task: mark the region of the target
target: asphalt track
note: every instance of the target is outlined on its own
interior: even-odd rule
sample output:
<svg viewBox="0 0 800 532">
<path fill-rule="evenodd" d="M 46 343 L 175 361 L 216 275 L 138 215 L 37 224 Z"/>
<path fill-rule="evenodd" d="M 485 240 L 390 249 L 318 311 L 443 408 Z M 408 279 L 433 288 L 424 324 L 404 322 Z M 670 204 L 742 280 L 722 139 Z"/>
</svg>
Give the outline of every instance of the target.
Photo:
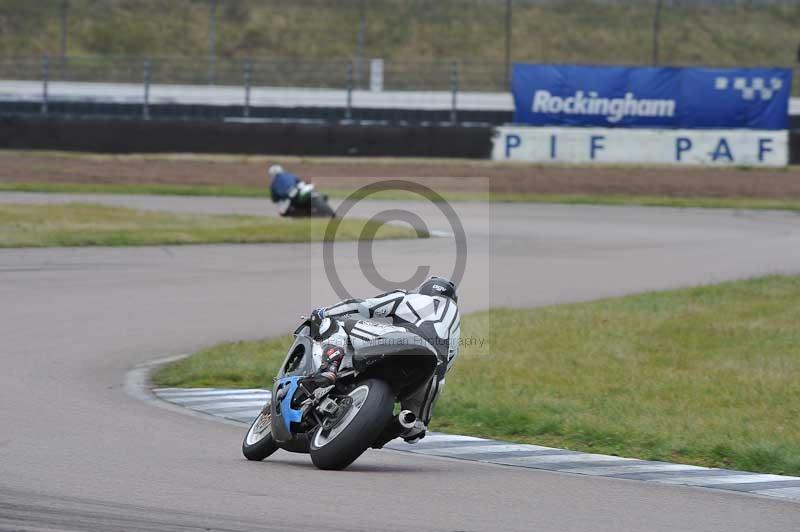
<svg viewBox="0 0 800 532">
<path fill-rule="evenodd" d="M 247 463 L 240 455 L 241 428 L 150 406 L 124 393 L 124 379 L 131 367 L 159 357 L 183 353 L 214 342 L 284 333 L 295 324 L 297 315 L 336 297 L 324 280 L 318 246 L 280 245 L 0 250 L 0 529 L 49 530 L 450 530 L 565 530 L 663 531 L 795 530 L 800 522 L 800 504 L 720 491 L 546 472 L 372 450 L 345 472 L 317 472 L 305 456 L 280 453 L 264 463 Z M 719 211 L 463 203 L 455 206 L 468 234 L 468 266 L 460 294 L 466 311 L 497 305 L 528 306 L 585 299 L 777 272 L 800 272 L 800 216 L 788 213 Z M 423 262 L 438 272 L 453 267 L 454 241 L 448 237 L 414 241 L 377 242 L 374 247 L 376 269 L 388 278 L 401 279 Z M 339 243 L 336 266 L 345 284 L 356 293 L 370 290 L 359 271 L 355 243 Z M 254 206 L 245 199 L 161 198 L 160 208 L 246 210 Z M 364 216 L 392 207 L 417 211 L 435 229 L 449 229 L 430 204 L 365 202 L 359 206 Z M 16 201 L 20 196 L 3 195 L 1 201 Z"/>
</svg>

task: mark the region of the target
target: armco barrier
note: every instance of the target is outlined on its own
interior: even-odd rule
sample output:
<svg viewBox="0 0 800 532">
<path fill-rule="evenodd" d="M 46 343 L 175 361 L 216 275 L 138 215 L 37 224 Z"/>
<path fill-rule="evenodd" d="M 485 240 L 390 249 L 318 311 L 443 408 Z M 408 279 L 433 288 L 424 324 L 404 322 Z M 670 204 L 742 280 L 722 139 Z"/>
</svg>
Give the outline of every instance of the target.
<svg viewBox="0 0 800 532">
<path fill-rule="evenodd" d="M 84 151 L 107 153 L 130 153 L 177 152 L 261 154 L 307 155 L 488 158 L 491 150 L 491 128 L 485 127 L 351 125 L 324 123 L 243 123 L 239 122 L 170 120 L 88 119 L 15 117 L 0 119 L 0 149 L 38 149 Z"/>
<path fill-rule="evenodd" d="M 41 149 L 103 152 L 107 153 L 170 152 L 319 155 L 394 156 L 488 158 L 491 153 L 492 128 L 485 127 L 366 126 L 318 124 L 248 124 L 211 121 L 148 121 L 117 119 L 49 119 L 30 117 L 26 118 L 0 118 L 0 149 Z M 789 133 L 789 164 L 800 164 L 800 126 Z"/>
</svg>

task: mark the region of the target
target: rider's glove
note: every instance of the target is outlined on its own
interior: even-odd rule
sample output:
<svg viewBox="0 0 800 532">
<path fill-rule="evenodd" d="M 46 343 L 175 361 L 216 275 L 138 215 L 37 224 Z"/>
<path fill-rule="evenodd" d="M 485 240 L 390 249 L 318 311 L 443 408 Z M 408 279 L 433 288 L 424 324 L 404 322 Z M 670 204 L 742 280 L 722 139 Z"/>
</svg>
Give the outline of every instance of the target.
<svg viewBox="0 0 800 532">
<path fill-rule="evenodd" d="M 317 340 L 320 335 L 320 328 L 325 318 L 325 308 L 317 308 L 312 311 L 308 319 L 311 333 L 311 336 Z"/>
<path fill-rule="evenodd" d="M 309 318 L 312 323 L 318 325 L 325 319 L 326 315 L 325 308 L 317 308 L 312 311 Z"/>
</svg>

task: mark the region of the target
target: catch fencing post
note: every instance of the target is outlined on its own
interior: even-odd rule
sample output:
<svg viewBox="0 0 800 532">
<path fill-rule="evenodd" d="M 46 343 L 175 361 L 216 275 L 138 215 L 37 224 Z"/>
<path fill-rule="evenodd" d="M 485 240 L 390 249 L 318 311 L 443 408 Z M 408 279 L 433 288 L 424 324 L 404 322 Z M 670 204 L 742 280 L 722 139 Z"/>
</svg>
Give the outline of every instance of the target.
<svg viewBox="0 0 800 532">
<path fill-rule="evenodd" d="M 366 26 L 366 0 L 360 0 L 359 9 L 359 27 L 357 35 L 356 52 L 356 74 L 354 76 L 360 87 L 363 77 L 364 63 L 364 46 Z"/>
<path fill-rule="evenodd" d="M 244 72 L 245 98 L 245 103 L 243 113 L 245 118 L 250 117 L 250 104 L 251 92 L 252 70 L 252 64 L 249 60 L 245 63 Z"/>
<path fill-rule="evenodd" d="M 457 96 L 459 88 L 459 62 L 454 60 L 451 65 L 450 79 L 451 83 L 451 102 L 450 121 L 451 125 L 455 125 L 457 121 Z"/>
<path fill-rule="evenodd" d="M 506 0 L 505 15 L 505 77 L 506 83 L 510 88 L 511 78 L 511 52 L 512 30 L 512 0 Z"/>
<path fill-rule="evenodd" d="M 49 78 L 49 56 L 43 56 L 42 63 L 42 91 L 41 114 L 46 116 L 48 113 L 48 102 L 49 96 L 48 92 Z"/>
<path fill-rule="evenodd" d="M 209 0 L 208 29 L 208 85 L 215 85 L 216 81 L 216 57 L 217 5 L 217 0 Z"/>
<path fill-rule="evenodd" d="M 143 110 L 143 119 L 149 120 L 150 116 L 149 105 L 149 97 L 151 77 L 151 65 L 149 59 L 145 59 L 143 67 L 144 93 Z"/>
<path fill-rule="evenodd" d="M 347 66 L 346 93 L 346 110 L 345 117 L 347 121 L 351 120 L 352 116 L 352 103 L 353 81 L 353 63 L 349 62 Z"/>
<path fill-rule="evenodd" d="M 652 65 L 659 65 L 659 47 L 660 25 L 661 12 L 663 0 L 656 0 L 656 4 L 653 25 L 652 61 Z"/>
<path fill-rule="evenodd" d="M 61 0 L 60 9 L 60 74 L 63 80 L 65 76 L 64 72 L 66 67 L 67 41 L 67 36 L 68 30 L 67 26 L 68 22 L 69 0 Z"/>
</svg>

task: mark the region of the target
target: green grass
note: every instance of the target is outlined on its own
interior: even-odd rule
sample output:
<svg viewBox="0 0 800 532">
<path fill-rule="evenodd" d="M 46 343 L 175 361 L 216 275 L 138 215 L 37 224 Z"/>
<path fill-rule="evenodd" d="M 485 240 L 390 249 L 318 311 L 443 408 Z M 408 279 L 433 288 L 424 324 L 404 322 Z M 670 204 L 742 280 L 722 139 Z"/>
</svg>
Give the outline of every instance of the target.
<svg viewBox="0 0 800 532">
<path fill-rule="evenodd" d="M 68 204 L 33 205 L 0 204 L 0 247 L 105 246 L 232 243 L 304 242 L 323 240 L 328 219 L 305 219 L 293 220 L 254 216 L 179 214 L 153 212 L 91 204 L 67 203 Z M 373 223 L 355 219 L 342 220 L 336 235 L 336 240 L 355 240 Z M 375 238 L 407 238 L 417 236 L 414 231 L 407 227 L 383 225 L 378 230 Z"/>
<path fill-rule="evenodd" d="M 455 202 L 464 201 L 519 202 L 555 204 L 596 205 L 628 205 L 685 208 L 719 208 L 800 211 L 800 199 L 740 198 L 686 198 L 661 196 L 611 195 L 564 195 L 496 193 L 476 193 L 442 192 L 442 197 L 447 201 Z M 169 185 L 49 183 L 29 183 L 1 182 L 0 191 L 40 192 L 45 193 L 170 195 L 191 196 L 248 197 L 269 197 L 267 188 L 244 187 L 223 185 L 219 186 L 197 185 L 193 186 Z M 420 200 L 420 195 L 404 191 L 384 191 L 369 196 L 370 199 L 393 200 Z M 325 189 L 324 192 L 333 198 L 345 198 L 352 194 L 354 190 L 336 189 Z"/>
<path fill-rule="evenodd" d="M 800 199 L 742 198 L 693 198 L 658 196 L 615 195 L 549 195 L 527 194 L 491 194 L 491 200 L 497 202 L 519 202 L 594 205 L 624 205 L 670 207 L 681 208 L 711 208 L 800 211 Z"/>
<path fill-rule="evenodd" d="M 244 341 L 220 344 L 200 351 L 192 356 L 163 366 L 152 377 L 152 382 L 159 386 L 196 387 L 243 387 L 272 388 L 272 379 L 276 375 L 286 351 L 292 343 L 291 335 L 259 341 Z"/>
<path fill-rule="evenodd" d="M 449 60 L 456 59 L 479 65 L 459 81 L 466 90 L 504 87 L 505 2 L 466 2 L 462 0 L 374 0 L 366 4 L 364 56 L 399 61 L 442 61 L 439 70 L 412 68 L 387 80 L 388 87 L 410 81 L 447 88 Z M 343 82 L 343 66 L 302 65 L 301 59 L 326 60 L 355 57 L 361 2 L 220 0 L 217 15 L 217 45 L 220 81 L 240 84 L 242 60 L 263 58 L 293 60 L 295 68 L 284 67 L 280 77 L 324 80 L 340 86 Z M 139 0 L 123 2 L 98 2 L 91 0 L 69 0 L 68 47 L 69 55 L 158 56 L 174 60 L 154 62 L 154 80 L 185 79 L 196 82 L 206 81 L 208 41 L 208 2 L 189 0 Z M 512 60 L 542 62 L 640 64 L 652 61 L 654 2 L 603 2 L 584 0 L 515 4 L 512 21 Z M 797 3 L 776 4 L 759 2 L 709 6 L 699 2 L 665 2 L 661 11 L 659 47 L 661 64 L 700 64 L 713 66 L 794 65 L 800 12 Z M 32 2 L 24 0 L 0 0 L 0 16 L 5 24 L 0 35 L 0 47 L 8 56 L 60 54 L 60 2 Z M 107 79 L 140 80 L 142 64 L 113 58 L 108 61 Z M 73 67 L 69 73 L 74 79 L 90 76 L 91 70 Z M 255 70 L 255 83 L 270 81 L 270 73 Z M 11 61 L 8 74 L 16 72 Z"/>
<path fill-rule="evenodd" d="M 66 183 L 7 182 L 0 182 L 0 191 L 38 192 L 49 193 L 100 194 L 168 195 L 181 196 L 208 196 L 269 198 L 270 194 L 269 190 L 266 186 L 261 188 L 225 185 L 216 186 L 206 185 L 174 185 L 152 184 L 100 184 Z"/>
<path fill-rule="evenodd" d="M 453 165 L 477 167 L 508 165 L 529 166 L 529 163 L 509 161 L 498 162 L 487 159 L 437 157 L 433 158 L 421 156 L 415 157 L 402 157 L 380 156 L 359 157 L 330 155 L 326 156 L 271 154 L 203 153 L 171 152 L 106 153 L 63 150 L 18 149 L 2 148 L 0 152 L 0 161 L 4 157 L 22 157 L 68 159 L 97 162 L 150 162 L 155 161 L 233 163 L 263 165 L 262 172 L 266 180 L 266 167 L 276 163 L 286 166 L 293 166 L 297 164 L 316 165 L 323 167 L 342 164 L 350 166 L 381 164 L 387 166 L 406 166 L 419 163 L 428 166 L 449 166 Z M 752 169 L 761 170 L 760 166 Z M 634 165 L 619 165 L 629 167 Z"/>
<path fill-rule="evenodd" d="M 529 310 L 498 309 L 465 316 L 462 335 L 488 339 L 488 347 L 466 346 L 450 375 L 434 416 L 433 429 L 607 454 L 800 476 L 800 277 L 773 276 L 752 280 Z M 167 366 L 154 376 L 154 383 L 165 386 L 269 386 L 290 340 L 286 337 L 259 342 L 242 342 L 211 347 L 187 359 Z"/>
<path fill-rule="evenodd" d="M 500 203 L 539 203 L 548 204 L 649 206 L 683 208 L 713 208 L 800 211 L 800 199 L 744 198 L 693 198 L 658 196 L 614 195 L 547 194 L 513 193 L 480 193 L 446 192 L 441 194 L 442 199 L 449 202 L 470 201 L 488 201 Z M 369 199 L 396 200 L 420 200 L 420 195 L 405 191 L 387 191 L 370 195 Z M 325 192 L 331 197 L 340 198 L 348 197 L 353 191 L 339 190 L 329 190 Z M 361 196 L 356 193 L 355 198 Z"/>
</svg>

